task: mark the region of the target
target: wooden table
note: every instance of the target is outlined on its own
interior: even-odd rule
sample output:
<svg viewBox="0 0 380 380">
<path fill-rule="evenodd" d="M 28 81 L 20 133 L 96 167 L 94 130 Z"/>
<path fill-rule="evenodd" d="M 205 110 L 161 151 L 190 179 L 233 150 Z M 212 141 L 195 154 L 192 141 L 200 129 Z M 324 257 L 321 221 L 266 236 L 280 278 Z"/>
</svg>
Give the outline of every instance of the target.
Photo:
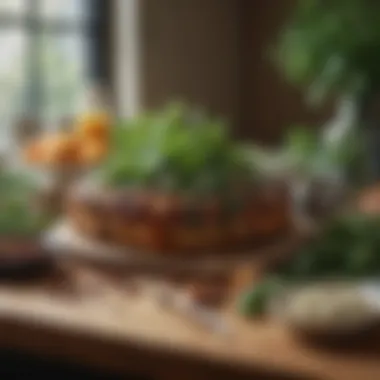
<svg viewBox="0 0 380 380">
<path fill-rule="evenodd" d="M 200 379 L 205 378 L 228 378 L 273 379 L 374 380 L 380 378 L 380 355 L 335 353 L 310 348 L 294 340 L 283 327 L 263 322 L 245 322 L 231 312 L 227 312 L 227 317 L 233 326 L 233 336 L 228 338 L 214 335 L 199 328 L 171 312 L 161 310 L 149 299 L 129 293 L 100 293 L 95 281 L 85 289 L 73 288 L 70 284 L 62 285 L 67 280 L 63 277 L 25 286 L 5 285 L 0 286 L 0 347 L 20 349 L 27 352 L 64 359 L 121 374 L 130 372 L 160 378 Z"/>
</svg>

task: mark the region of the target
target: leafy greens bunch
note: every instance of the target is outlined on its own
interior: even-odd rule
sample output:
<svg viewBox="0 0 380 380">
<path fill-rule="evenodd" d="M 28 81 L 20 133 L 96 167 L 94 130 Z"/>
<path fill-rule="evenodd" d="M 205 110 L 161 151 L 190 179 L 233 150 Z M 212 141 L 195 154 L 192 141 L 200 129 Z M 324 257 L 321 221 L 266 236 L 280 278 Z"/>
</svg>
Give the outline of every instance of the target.
<svg viewBox="0 0 380 380">
<path fill-rule="evenodd" d="M 148 113 L 128 122 L 122 123 L 114 128 L 111 152 L 100 172 L 102 180 L 108 185 L 116 188 L 133 186 L 146 187 L 168 191 L 192 191 L 202 193 L 222 191 L 227 188 L 235 181 L 252 177 L 252 169 L 239 145 L 232 141 L 223 122 L 219 120 L 194 111 L 181 104 L 173 104 L 159 112 Z"/>
<path fill-rule="evenodd" d="M 298 0 L 298 4 L 292 17 L 281 35 L 276 51 L 276 59 L 290 81 L 296 84 L 309 87 L 311 99 L 321 100 L 330 93 L 340 94 L 361 94 L 370 92 L 380 87 L 380 2 L 373 0 Z"/>
<path fill-rule="evenodd" d="M 279 269 L 278 275 L 294 280 L 304 280 L 316 278 L 334 277 L 345 278 L 366 278 L 380 274 L 380 217 L 361 215 L 350 215 L 331 222 L 326 227 L 321 237 L 308 246 L 303 249 L 296 255 L 294 259 Z"/>
<path fill-rule="evenodd" d="M 326 139 L 324 135 L 309 128 L 301 127 L 295 127 L 290 129 L 287 135 L 283 149 L 285 158 L 289 161 L 290 165 L 305 174 L 311 176 L 321 176 L 338 171 L 343 175 L 350 178 L 358 176 L 358 172 L 361 168 L 360 164 L 363 162 L 365 151 L 364 138 L 362 133 L 354 129 L 350 130 L 338 139 L 331 141 Z"/>
<path fill-rule="evenodd" d="M 46 222 L 42 215 L 32 207 L 33 198 L 36 189 L 32 180 L 23 174 L 9 172 L 2 169 L 0 173 L 0 235 L 5 236 L 33 236 L 39 233 L 45 227 Z"/>
</svg>

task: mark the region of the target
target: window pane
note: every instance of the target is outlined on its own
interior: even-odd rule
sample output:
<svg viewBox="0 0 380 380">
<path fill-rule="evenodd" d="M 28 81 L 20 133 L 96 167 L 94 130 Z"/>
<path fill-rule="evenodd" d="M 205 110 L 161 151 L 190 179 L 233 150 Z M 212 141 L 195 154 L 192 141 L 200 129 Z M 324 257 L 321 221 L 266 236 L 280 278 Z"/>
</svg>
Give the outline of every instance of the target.
<svg viewBox="0 0 380 380">
<path fill-rule="evenodd" d="M 43 17 L 49 20 L 54 19 L 70 20 L 77 21 L 82 20 L 87 18 L 89 4 L 89 0 L 41 0 L 41 6 L 40 10 Z"/>
<path fill-rule="evenodd" d="M 27 0 L 0 0 L 0 13 L 13 14 L 19 15 L 20 14 L 24 14 L 27 6 Z"/>
<path fill-rule="evenodd" d="M 1 143 L 8 139 L 12 128 L 21 116 L 25 106 L 24 99 L 26 84 L 25 68 L 26 38 L 22 31 L 14 30 L 3 30 L 0 34 L 0 45 L 2 49 L 0 56 L 0 133 Z"/>
<path fill-rule="evenodd" d="M 68 35 L 43 35 L 42 40 L 41 73 L 43 73 L 43 118 L 48 127 L 52 129 L 57 122 L 63 118 L 74 115 L 80 110 L 88 82 L 89 78 L 88 64 L 87 39 L 79 34 L 70 34 Z"/>
</svg>

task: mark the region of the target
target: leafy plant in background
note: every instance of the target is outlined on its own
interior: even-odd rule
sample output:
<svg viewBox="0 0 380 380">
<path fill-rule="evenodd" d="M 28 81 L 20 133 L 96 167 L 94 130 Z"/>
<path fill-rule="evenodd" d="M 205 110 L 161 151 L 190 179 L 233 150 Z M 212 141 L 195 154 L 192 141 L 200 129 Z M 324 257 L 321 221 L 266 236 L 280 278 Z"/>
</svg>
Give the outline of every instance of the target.
<svg viewBox="0 0 380 380">
<path fill-rule="evenodd" d="M 315 105 L 330 96 L 339 98 L 336 116 L 316 135 L 311 129 L 295 128 L 290 130 L 282 154 L 290 160 L 294 167 L 310 173 L 319 173 L 334 168 L 351 176 L 363 172 L 367 167 L 368 133 L 372 127 L 379 123 L 371 114 L 371 106 L 380 89 L 380 2 L 375 0 L 298 0 L 294 14 L 280 36 L 275 54 L 277 63 L 289 81 L 306 89 L 309 98 Z M 242 295 L 239 306 L 242 313 L 251 316 L 262 313 L 267 305 L 269 299 L 285 284 L 330 278 L 347 278 L 366 279 L 380 275 L 380 259 L 379 218 L 361 215 L 351 215 L 328 222 L 321 235 L 313 242 L 302 249 L 289 261 L 277 269 L 274 274 L 263 279 L 262 283 Z M 377 145 L 374 150 L 380 151 Z"/>
<path fill-rule="evenodd" d="M 2 169 L 0 173 L 0 236 L 33 236 L 37 234 L 46 226 L 47 220 L 33 206 L 34 197 L 36 189 L 31 178 L 25 174 L 9 172 Z"/>
<path fill-rule="evenodd" d="M 293 15 L 281 34 L 276 52 L 277 61 L 288 79 L 293 83 L 307 87 L 312 98 L 316 100 L 322 100 L 329 94 L 334 93 L 338 95 L 347 94 L 361 96 L 377 90 L 380 84 L 380 3 L 372 0 L 299 0 Z"/>
<path fill-rule="evenodd" d="M 220 192 L 227 189 L 238 180 L 251 178 L 253 174 L 252 168 L 246 159 L 241 147 L 230 138 L 224 122 L 193 110 L 181 104 L 172 104 L 163 110 L 142 115 L 131 121 L 122 123 L 113 130 L 113 148 L 108 159 L 101 169 L 100 173 L 103 181 L 113 187 L 135 186 L 155 188 L 167 191 L 191 191 L 199 193 Z"/>
<path fill-rule="evenodd" d="M 357 181 L 357 172 L 366 172 L 370 164 L 366 153 L 368 149 L 369 129 L 375 124 L 370 109 L 371 104 L 378 93 L 380 84 L 380 2 L 369 0 L 299 0 L 292 16 L 280 35 L 275 52 L 276 63 L 289 81 L 306 89 L 308 97 L 314 104 L 319 103 L 330 96 L 338 99 L 336 116 L 323 129 L 321 153 L 316 161 L 316 165 L 337 165 L 347 172 L 355 171 L 354 177 Z M 375 160 L 377 158 L 377 146 L 374 153 Z"/>
<path fill-rule="evenodd" d="M 297 127 L 290 128 L 286 136 L 285 141 L 284 148 L 285 146 L 285 152 L 293 166 L 304 172 L 310 172 L 313 163 L 315 159 L 318 154 L 320 147 L 320 143 L 318 135 L 312 129 L 299 126 L 295 126 Z"/>
<path fill-rule="evenodd" d="M 283 149 L 286 156 L 292 168 L 295 168 L 300 175 L 312 177 L 320 177 L 333 175 L 339 175 L 354 182 L 360 183 L 362 180 L 361 175 L 366 175 L 363 171 L 363 163 L 365 159 L 365 141 L 361 132 L 351 128 L 336 140 L 327 139 L 324 135 L 310 128 L 306 128 L 294 127 L 289 130 Z"/>
<path fill-rule="evenodd" d="M 379 217 L 360 215 L 347 215 L 331 221 L 326 225 L 322 234 L 315 241 L 301 249 L 291 260 L 278 267 L 276 271 L 263 279 L 261 283 L 248 290 L 240 299 L 239 308 L 241 313 L 247 316 L 254 316 L 264 312 L 270 298 L 274 296 L 281 286 L 292 284 L 303 283 L 307 281 L 330 279 L 334 278 L 343 279 L 355 279 L 359 280 L 375 278 L 380 274 L 380 240 L 379 233 L 380 221 Z"/>
<path fill-rule="evenodd" d="M 361 183 L 366 173 L 363 169 L 365 158 L 365 142 L 363 134 L 356 129 L 349 129 L 337 138 L 330 138 L 329 134 L 320 133 L 316 129 L 309 126 L 293 126 L 288 129 L 284 142 L 280 148 L 276 150 L 269 150 L 255 146 L 250 146 L 246 148 L 247 156 L 255 167 L 257 172 L 272 176 L 286 176 L 290 175 L 291 177 L 308 179 L 329 177 L 346 179 L 356 183 Z M 330 132 L 335 132 L 335 125 Z"/>
</svg>

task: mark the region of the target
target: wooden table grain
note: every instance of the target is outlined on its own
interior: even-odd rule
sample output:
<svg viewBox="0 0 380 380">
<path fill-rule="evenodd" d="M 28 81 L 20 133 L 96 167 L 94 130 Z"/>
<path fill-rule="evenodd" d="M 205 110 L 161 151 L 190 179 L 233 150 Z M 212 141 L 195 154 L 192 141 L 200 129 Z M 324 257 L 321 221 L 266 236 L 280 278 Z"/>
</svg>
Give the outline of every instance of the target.
<svg viewBox="0 0 380 380">
<path fill-rule="evenodd" d="M 124 290 L 124 285 L 112 292 L 102 290 L 102 283 L 93 279 L 84 285 L 76 282 L 74 286 L 64 278 L 52 282 L 46 281 L 34 284 L 0 286 L 0 347 L 16 349 L 35 354 L 63 359 L 120 374 L 131 372 L 155 378 L 190 378 L 194 379 L 227 378 L 273 379 L 370 380 L 380 379 L 380 351 L 375 349 L 366 353 L 353 353 L 332 352 L 309 347 L 297 341 L 284 327 L 263 321 L 248 322 L 226 309 L 225 314 L 233 333 L 228 337 L 222 337 L 203 330 L 171 312 L 162 310 L 150 299 Z"/>
</svg>

